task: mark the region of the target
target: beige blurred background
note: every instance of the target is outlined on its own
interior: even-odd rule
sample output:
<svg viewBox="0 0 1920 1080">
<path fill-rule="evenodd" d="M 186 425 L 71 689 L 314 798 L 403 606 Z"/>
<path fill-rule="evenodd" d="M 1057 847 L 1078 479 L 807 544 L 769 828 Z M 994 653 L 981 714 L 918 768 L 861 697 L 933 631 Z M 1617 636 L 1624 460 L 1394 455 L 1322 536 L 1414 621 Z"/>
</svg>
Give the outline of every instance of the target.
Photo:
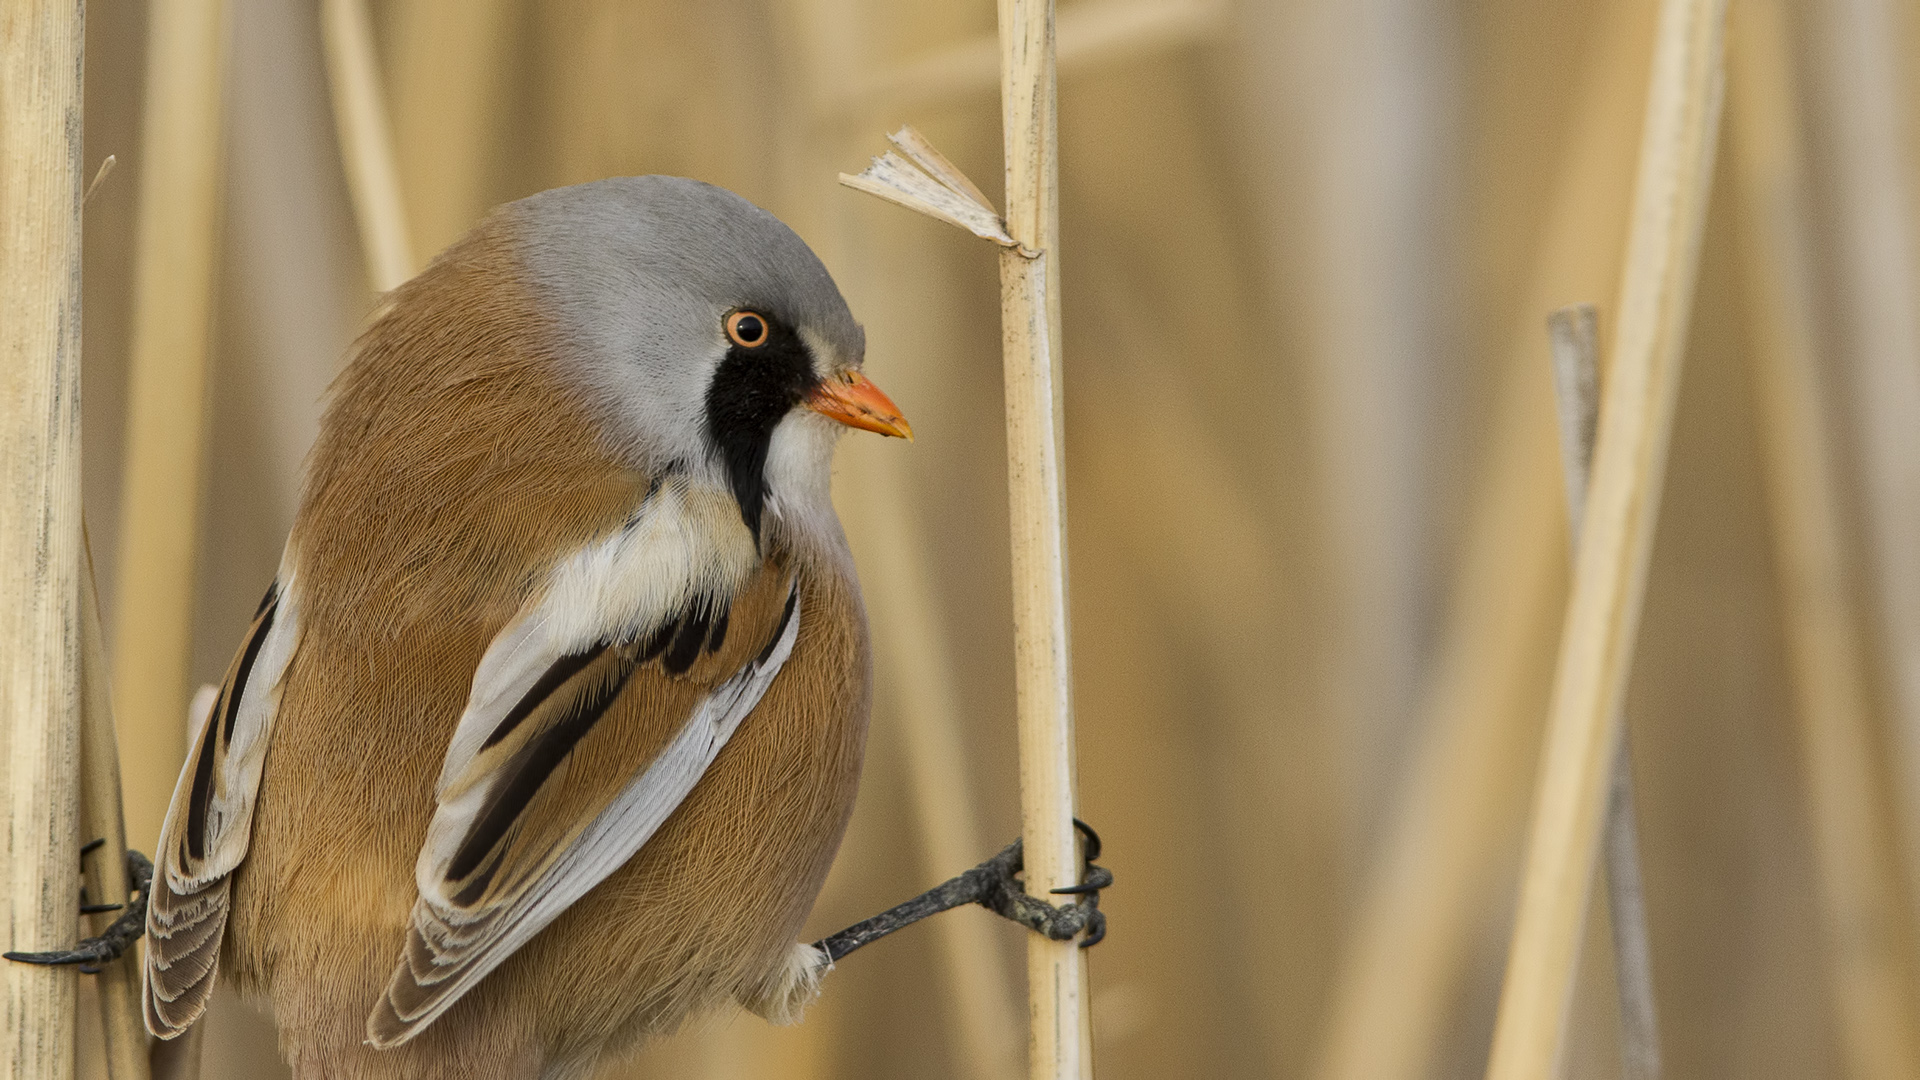
<svg viewBox="0 0 1920 1080">
<path fill-rule="evenodd" d="M 1091 956 L 1098 1070 L 1103 1077 L 1468 1077 L 1484 1069 L 1565 591 L 1565 530 L 1544 317 L 1561 303 L 1596 301 L 1608 341 L 1653 32 L 1652 0 L 1063 0 L 1060 10 L 1061 199 L 1071 576 L 1082 812 L 1107 838 L 1111 935 Z M 876 912 L 996 851 L 1018 831 L 996 260 L 977 240 L 835 185 L 910 121 L 992 193 L 1000 189 L 999 117 L 988 0 L 371 0 L 412 242 L 428 257 L 502 200 L 609 175 L 671 172 L 728 186 L 788 220 L 821 253 L 870 335 L 867 368 L 913 419 L 916 444 L 847 439 L 835 478 L 876 628 L 878 697 L 860 805 L 810 928 L 823 933 Z M 1750 354 L 1756 307 L 1723 144 L 1629 710 L 1663 1051 L 1671 1077 L 1849 1076 L 1809 819 L 1804 737 L 1794 718 Z M 217 679 L 278 559 L 326 385 L 373 302 L 335 133 L 316 0 L 233 0 L 205 476 L 179 478 L 198 508 L 190 686 Z M 1824 0 L 1795 10 L 1823 374 L 1833 403 L 1859 624 L 1870 647 L 1883 818 L 1907 838 L 1901 746 L 1920 723 L 1905 706 L 1900 514 L 1919 491 L 1920 415 L 1874 380 L 1920 370 L 1908 294 L 1878 269 L 1911 261 L 1914 12 L 1889 0 Z M 976 1078 L 1015 1075 L 1023 1044 L 1021 930 L 969 908 L 843 961 L 801 1027 L 723 1016 L 604 1071 L 606 1077 Z M 110 627 L 115 596 L 148 7 L 140 0 L 88 3 L 86 157 L 120 159 L 86 216 L 85 499 Z M 1610 1077 L 1618 1070 L 1604 905 L 1596 904 L 1566 1073 Z M 209 1019 L 208 1076 L 280 1076 L 270 1019 L 225 999 Z M 131 845 L 148 850 L 178 754 L 127 759 Z M 1406 918 L 1377 906 L 1397 866 L 1413 866 Z M 1466 824 L 1439 849 L 1418 839 L 1439 805 Z M 1902 942 L 1917 926 L 1902 877 Z"/>
</svg>

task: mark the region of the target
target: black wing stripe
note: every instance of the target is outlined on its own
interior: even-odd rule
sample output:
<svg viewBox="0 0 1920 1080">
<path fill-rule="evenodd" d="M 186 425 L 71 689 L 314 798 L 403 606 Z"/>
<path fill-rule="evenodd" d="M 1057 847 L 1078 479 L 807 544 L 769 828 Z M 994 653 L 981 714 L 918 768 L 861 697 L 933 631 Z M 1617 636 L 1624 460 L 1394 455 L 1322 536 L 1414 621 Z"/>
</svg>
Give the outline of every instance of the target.
<svg viewBox="0 0 1920 1080">
<path fill-rule="evenodd" d="M 708 638 L 710 620 L 709 607 L 703 598 L 696 598 L 682 619 L 673 640 L 662 661 L 663 668 L 669 675 L 680 675 L 689 670 L 697 659 Z"/>
<path fill-rule="evenodd" d="M 558 658 L 520 700 L 482 744 L 483 750 L 493 747 L 510 735 L 540 704 L 604 652 L 608 646 L 603 642 L 582 651 L 568 654 Z"/>
<path fill-rule="evenodd" d="M 270 588 L 261 610 L 256 617 L 256 624 L 244 650 L 231 686 L 228 691 L 222 733 L 222 743 L 230 743 L 235 727 L 243 692 L 260 651 L 277 615 L 277 590 Z"/>
<path fill-rule="evenodd" d="M 677 617 L 670 617 L 652 630 L 639 650 L 638 661 L 642 663 L 648 662 L 664 651 L 673 640 L 678 623 Z"/>
<path fill-rule="evenodd" d="M 519 749 L 501 768 L 502 779 L 491 788 L 480 812 L 448 865 L 447 881 L 463 880 L 479 867 L 484 857 L 504 839 L 518 817 L 549 777 L 619 696 L 638 664 L 630 648 L 623 650 L 613 677 L 601 679 L 598 685 L 575 697 L 566 707 L 566 715 L 538 737 Z"/>
<path fill-rule="evenodd" d="M 221 719 L 218 733 L 221 744 L 230 743 L 246 685 L 276 616 L 278 607 L 278 586 L 269 589 L 238 662 L 215 704 L 216 713 Z M 215 742 L 211 732 L 202 740 L 189 796 L 187 830 L 184 838 L 186 851 L 195 862 L 205 857 L 206 828 L 214 787 Z"/>
<path fill-rule="evenodd" d="M 200 745 L 190 797 L 187 830 L 183 840 L 190 862 L 197 863 L 204 858 L 206 838 L 206 822 L 212 796 L 212 783 L 215 745 L 212 739 L 203 739 Z"/>
</svg>

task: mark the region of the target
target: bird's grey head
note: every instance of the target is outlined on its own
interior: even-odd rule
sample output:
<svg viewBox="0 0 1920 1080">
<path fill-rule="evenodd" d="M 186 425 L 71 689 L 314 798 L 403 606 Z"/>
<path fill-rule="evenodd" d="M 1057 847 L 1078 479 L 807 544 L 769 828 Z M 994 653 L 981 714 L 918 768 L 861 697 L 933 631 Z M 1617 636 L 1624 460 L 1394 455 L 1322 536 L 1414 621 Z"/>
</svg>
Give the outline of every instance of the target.
<svg viewBox="0 0 1920 1080">
<path fill-rule="evenodd" d="M 649 472 L 679 471 L 733 489 L 749 528 L 758 533 L 763 505 L 824 496 L 831 453 L 840 426 L 806 405 L 818 390 L 858 380 L 865 336 L 820 260 L 792 230 L 763 210 L 720 187 L 680 178 L 650 176 L 611 179 L 543 192 L 512 205 L 522 258 L 546 310 L 556 315 L 564 361 L 593 400 L 621 453 Z"/>
</svg>

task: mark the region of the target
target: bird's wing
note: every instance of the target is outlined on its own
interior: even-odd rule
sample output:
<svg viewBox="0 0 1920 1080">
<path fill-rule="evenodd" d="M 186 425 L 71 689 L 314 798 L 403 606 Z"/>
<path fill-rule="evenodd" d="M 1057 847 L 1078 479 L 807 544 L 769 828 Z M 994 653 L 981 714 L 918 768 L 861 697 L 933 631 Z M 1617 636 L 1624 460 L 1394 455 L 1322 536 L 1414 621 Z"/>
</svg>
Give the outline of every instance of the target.
<svg viewBox="0 0 1920 1080">
<path fill-rule="evenodd" d="M 615 625 L 583 643 L 578 632 L 554 633 L 570 613 L 555 609 L 579 594 L 553 589 L 496 637 L 479 665 L 468 705 L 450 742 L 437 793 L 438 804 L 416 865 L 418 894 L 402 959 L 367 1024 L 372 1045 L 394 1046 L 414 1036 L 574 902 L 633 856 L 681 803 L 770 684 L 793 648 L 802 621 L 797 578 L 782 562 L 768 561 L 725 594 L 694 591 L 642 625 Z"/>
<path fill-rule="evenodd" d="M 257 794 L 286 670 L 300 640 L 297 594 L 289 560 L 284 560 L 281 575 L 267 593 L 213 703 L 199 721 L 199 729 L 173 795 L 157 847 L 147 920 L 147 977 L 144 996 L 148 1030 L 162 1039 L 176 1036 L 201 1015 L 210 993 L 229 910 L 229 877 L 247 855 Z"/>
</svg>

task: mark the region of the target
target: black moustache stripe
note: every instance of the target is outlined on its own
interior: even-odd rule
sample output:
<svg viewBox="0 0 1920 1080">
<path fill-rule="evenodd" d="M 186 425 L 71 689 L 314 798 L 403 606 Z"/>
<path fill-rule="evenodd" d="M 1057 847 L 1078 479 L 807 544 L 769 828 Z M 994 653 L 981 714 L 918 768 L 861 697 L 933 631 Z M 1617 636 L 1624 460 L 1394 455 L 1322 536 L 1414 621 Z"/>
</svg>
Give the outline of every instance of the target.
<svg viewBox="0 0 1920 1080">
<path fill-rule="evenodd" d="M 706 394 L 706 431 L 725 468 L 745 524 L 757 543 L 766 495 L 765 465 L 774 428 L 819 385 L 808 350 L 793 330 L 772 317 L 768 317 L 769 339 L 765 344 L 749 349 L 733 345 L 718 367 Z"/>
</svg>

